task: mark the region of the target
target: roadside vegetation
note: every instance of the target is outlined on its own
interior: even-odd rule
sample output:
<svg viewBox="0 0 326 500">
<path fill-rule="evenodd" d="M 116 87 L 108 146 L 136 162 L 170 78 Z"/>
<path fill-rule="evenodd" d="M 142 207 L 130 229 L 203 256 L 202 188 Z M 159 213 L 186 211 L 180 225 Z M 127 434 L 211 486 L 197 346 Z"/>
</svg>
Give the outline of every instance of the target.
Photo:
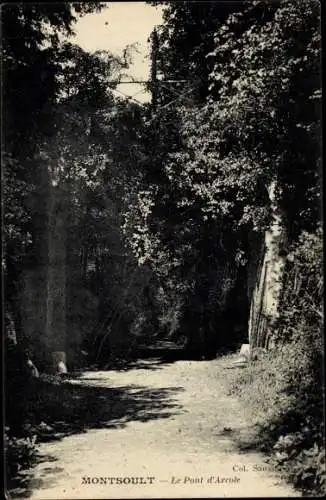
<svg viewBox="0 0 326 500">
<path fill-rule="evenodd" d="M 241 2 L 147 2 L 164 5 L 163 23 L 153 35 L 151 73 L 173 84 L 153 80 L 148 86 L 154 101 L 143 106 L 115 96 L 107 81 L 119 81 L 128 71 L 132 55 L 129 47 L 120 59 L 107 51 L 87 52 L 69 42 L 77 17 L 102 10 L 101 3 L 27 4 L 5 5 L 2 12 L 4 89 L 3 211 L 4 233 L 3 259 L 5 319 L 6 435 L 8 470 L 12 475 L 34 458 L 35 426 L 47 423 L 42 409 L 49 403 L 42 385 L 52 363 L 50 351 L 65 351 L 70 372 L 86 367 L 104 368 L 108 365 L 130 363 L 139 347 L 164 339 L 186 344 L 188 358 L 210 360 L 247 342 L 251 299 L 248 289 L 251 265 L 270 225 L 274 208 L 268 193 L 273 185 L 283 238 L 279 257 L 285 261 L 278 311 L 270 325 L 271 349 L 247 366 L 229 372 L 233 391 L 255 412 L 267 446 L 279 466 L 289 470 L 289 479 L 306 494 L 321 494 L 325 489 L 323 406 L 323 277 L 321 197 L 321 147 L 320 4 L 315 0 L 250 0 Z M 41 375 L 27 369 L 32 359 Z"/>
<path fill-rule="evenodd" d="M 238 396 L 251 413 L 256 429 L 256 435 L 253 446 L 259 448 L 272 458 L 272 463 L 287 476 L 289 481 L 307 496 L 324 496 L 326 486 L 325 458 L 324 389 L 324 350 L 321 336 L 323 296 L 322 285 L 322 273 L 323 243 L 321 230 L 315 235 L 303 234 L 298 245 L 294 248 L 289 261 L 284 286 L 284 299 L 276 333 L 280 339 L 272 350 L 258 353 L 257 359 L 249 362 L 247 366 L 229 371 L 230 394 Z"/>
</svg>

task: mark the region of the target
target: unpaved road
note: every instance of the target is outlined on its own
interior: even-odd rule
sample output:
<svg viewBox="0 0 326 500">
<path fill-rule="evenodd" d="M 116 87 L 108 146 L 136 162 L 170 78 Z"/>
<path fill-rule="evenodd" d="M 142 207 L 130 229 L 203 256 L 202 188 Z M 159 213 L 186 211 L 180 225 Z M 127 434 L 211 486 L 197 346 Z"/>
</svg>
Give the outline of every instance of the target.
<svg viewBox="0 0 326 500">
<path fill-rule="evenodd" d="M 179 361 L 167 364 L 159 364 L 152 360 L 141 361 L 139 366 L 126 371 L 85 372 L 82 377 L 71 382 L 88 388 L 116 389 L 119 396 L 111 400 L 105 397 L 105 391 L 94 403 L 94 415 L 97 405 L 107 405 L 107 423 L 103 415 L 99 428 L 90 428 L 57 441 L 40 444 L 42 460 L 32 472 L 31 491 L 28 496 L 33 499 L 149 498 L 166 497 L 178 498 L 214 497 L 285 497 L 298 496 L 276 473 L 261 470 L 267 467 L 263 456 L 256 452 L 240 453 L 238 445 L 239 440 L 250 439 L 250 417 L 237 399 L 228 395 L 225 373 L 225 359 L 210 361 Z"/>
</svg>

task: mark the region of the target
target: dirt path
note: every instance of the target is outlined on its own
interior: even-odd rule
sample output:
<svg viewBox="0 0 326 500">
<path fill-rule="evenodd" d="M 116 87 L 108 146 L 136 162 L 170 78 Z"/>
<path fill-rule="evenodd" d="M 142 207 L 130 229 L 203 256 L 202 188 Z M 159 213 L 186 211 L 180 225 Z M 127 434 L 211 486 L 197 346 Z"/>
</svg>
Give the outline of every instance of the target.
<svg viewBox="0 0 326 500">
<path fill-rule="evenodd" d="M 103 416 L 100 428 L 91 428 L 54 442 L 43 443 L 40 448 L 42 460 L 33 471 L 31 499 L 115 498 L 198 497 L 282 497 L 299 496 L 274 473 L 255 469 L 267 467 L 262 456 L 257 453 L 240 453 L 237 444 L 238 439 L 249 436 L 250 420 L 237 400 L 227 395 L 225 383 L 225 363 L 223 359 L 207 362 L 179 361 L 168 364 L 157 364 L 149 360 L 142 362 L 142 367 L 124 371 L 88 372 L 72 383 L 88 388 L 115 389 L 118 396 L 110 400 L 103 395 L 94 401 L 94 414 L 97 406 L 106 405 L 111 412 L 107 414 L 107 422 Z"/>
</svg>

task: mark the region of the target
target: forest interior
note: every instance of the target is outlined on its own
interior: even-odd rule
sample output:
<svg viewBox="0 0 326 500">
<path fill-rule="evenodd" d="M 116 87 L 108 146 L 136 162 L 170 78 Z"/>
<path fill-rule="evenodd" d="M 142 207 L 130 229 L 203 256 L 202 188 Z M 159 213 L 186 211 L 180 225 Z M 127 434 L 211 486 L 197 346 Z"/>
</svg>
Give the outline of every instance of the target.
<svg viewBox="0 0 326 500">
<path fill-rule="evenodd" d="M 250 416 L 253 434 L 242 451 L 254 449 L 268 456 L 273 466 L 301 496 L 323 496 L 326 492 L 324 410 L 323 263 L 321 110 L 321 11 L 318 0 L 244 0 L 240 2 L 209 2 L 187 1 L 142 2 L 152 9 L 163 8 L 163 21 L 150 33 L 150 77 L 142 84 L 151 97 L 147 104 L 115 92 L 128 73 L 134 49 L 127 46 L 122 57 L 105 50 L 89 52 L 71 41 L 76 20 L 104 10 L 111 2 L 12 4 L 2 5 L 2 204 L 3 244 L 2 249 L 5 406 L 5 477 L 10 499 L 27 495 L 26 475 L 39 461 L 39 450 L 66 443 L 87 428 L 104 430 L 110 420 L 113 451 L 118 454 L 120 433 L 147 412 L 148 436 L 157 429 L 179 448 L 171 417 L 160 420 L 155 412 L 179 385 L 186 393 L 180 400 L 191 416 L 181 421 L 196 442 L 189 430 L 198 416 L 207 423 L 202 441 L 214 439 L 207 427 L 226 413 L 243 406 Z M 197 406 L 208 390 L 201 414 Z M 226 434 L 234 426 L 223 423 Z M 139 379 L 139 393 L 132 392 Z M 222 408 L 213 410 L 214 399 Z"/>
</svg>

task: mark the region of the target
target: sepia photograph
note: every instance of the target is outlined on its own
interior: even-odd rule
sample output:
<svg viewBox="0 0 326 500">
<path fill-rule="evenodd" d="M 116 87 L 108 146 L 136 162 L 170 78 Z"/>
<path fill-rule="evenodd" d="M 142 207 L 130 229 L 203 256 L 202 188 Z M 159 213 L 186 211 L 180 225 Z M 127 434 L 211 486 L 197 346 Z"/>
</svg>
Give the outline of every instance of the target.
<svg viewBox="0 0 326 500">
<path fill-rule="evenodd" d="M 6 500 L 35 500 L 322 497 L 326 494 L 325 437 L 322 176 L 321 3 L 317 0 L 263 0 L 1 3 L 2 161 L 2 227 L 4 479 Z"/>
</svg>

